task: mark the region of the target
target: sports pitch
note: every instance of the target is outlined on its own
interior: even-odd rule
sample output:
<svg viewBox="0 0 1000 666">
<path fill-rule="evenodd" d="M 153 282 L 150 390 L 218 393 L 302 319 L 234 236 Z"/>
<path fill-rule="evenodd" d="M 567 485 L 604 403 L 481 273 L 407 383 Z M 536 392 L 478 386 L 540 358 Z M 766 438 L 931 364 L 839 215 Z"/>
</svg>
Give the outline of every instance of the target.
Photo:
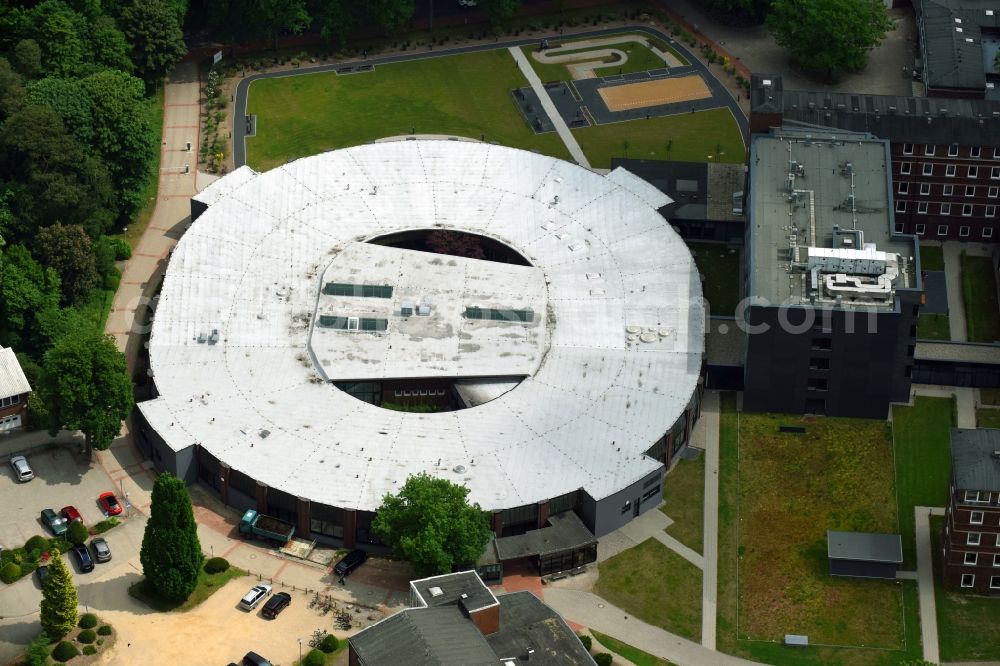
<svg viewBox="0 0 1000 666">
<path fill-rule="evenodd" d="M 613 112 L 709 98 L 711 94 L 701 75 L 691 75 L 601 88 L 599 93 L 607 106 Z"/>
</svg>

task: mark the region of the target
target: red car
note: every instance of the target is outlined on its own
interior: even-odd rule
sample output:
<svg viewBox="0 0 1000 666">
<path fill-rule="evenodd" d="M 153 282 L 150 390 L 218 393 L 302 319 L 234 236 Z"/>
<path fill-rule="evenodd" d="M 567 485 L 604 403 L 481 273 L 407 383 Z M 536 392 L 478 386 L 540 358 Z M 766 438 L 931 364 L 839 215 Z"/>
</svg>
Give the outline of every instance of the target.
<svg viewBox="0 0 1000 666">
<path fill-rule="evenodd" d="M 122 513 L 122 507 L 113 492 L 104 492 L 99 497 L 98 502 L 102 510 L 109 516 L 118 515 Z"/>
<path fill-rule="evenodd" d="M 72 506 L 66 506 L 61 509 L 61 516 L 69 523 L 76 521 L 82 522 L 82 516 L 76 508 Z"/>
</svg>

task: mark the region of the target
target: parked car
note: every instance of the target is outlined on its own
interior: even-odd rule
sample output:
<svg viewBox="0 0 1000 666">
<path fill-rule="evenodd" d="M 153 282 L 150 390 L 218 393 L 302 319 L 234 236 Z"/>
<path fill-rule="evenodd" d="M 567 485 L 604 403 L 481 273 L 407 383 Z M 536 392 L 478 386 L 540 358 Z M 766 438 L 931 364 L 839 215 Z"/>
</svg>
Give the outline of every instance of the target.
<svg viewBox="0 0 1000 666">
<path fill-rule="evenodd" d="M 113 492 L 104 492 L 99 497 L 98 502 L 103 512 L 109 516 L 118 515 L 122 513 L 122 507 Z"/>
<path fill-rule="evenodd" d="M 63 536 L 68 531 L 68 521 L 56 514 L 54 510 L 50 508 L 46 508 L 41 511 L 41 519 L 44 525 L 56 536 Z"/>
<path fill-rule="evenodd" d="M 271 662 L 256 653 L 251 651 L 244 656 L 242 662 L 243 666 L 272 666 Z"/>
<path fill-rule="evenodd" d="M 34 478 L 34 474 L 25 457 L 23 456 L 15 456 L 10 459 L 10 463 L 15 475 L 19 482 L 26 482 L 31 480 Z"/>
<path fill-rule="evenodd" d="M 102 537 L 95 537 L 90 544 L 93 550 L 94 558 L 98 563 L 102 563 L 110 561 L 112 558 L 111 552 L 106 540 Z"/>
<path fill-rule="evenodd" d="M 368 556 L 367 552 L 360 550 L 353 550 L 338 561 L 334 568 L 334 572 L 339 576 L 347 576 L 363 563 L 365 562 Z"/>
<path fill-rule="evenodd" d="M 273 619 L 285 608 L 291 603 L 291 595 L 286 592 L 280 592 L 273 595 L 264 606 L 262 610 L 263 617 Z"/>
<path fill-rule="evenodd" d="M 66 519 L 67 522 L 83 522 L 82 517 L 78 510 L 73 506 L 66 506 L 61 509 L 61 516 Z"/>
<path fill-rule="evenodd" d="M 257 606 L 259 602 L 271 593 L 271 586 L 267 584 L 259 584 L 250 589 L 243 597 L 240 602 L 240 606 L 248 611 L 252 610 Z"/>
<path fill-rule="evenodd" d="M 89 572 L 94 570 L 94 562 L 89 551 L 85 545 L 81 544 L 77 544 L 71 549 L 79 567 L 82 572 Z"/>
<path fill-rule="evenodd" d="M 49 569 L 48 565 L 41 565 L 36 568 L 35 572 L 35 576 L 40 586 L 43 586 L 46 578 L 47 578 L 49 573 Z"/>
</svg>

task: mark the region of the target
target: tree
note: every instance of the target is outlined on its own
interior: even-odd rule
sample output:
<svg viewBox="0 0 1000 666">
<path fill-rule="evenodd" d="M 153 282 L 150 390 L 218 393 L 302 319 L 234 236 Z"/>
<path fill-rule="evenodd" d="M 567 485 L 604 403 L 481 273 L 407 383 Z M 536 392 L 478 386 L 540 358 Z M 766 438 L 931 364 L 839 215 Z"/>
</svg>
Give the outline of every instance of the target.
<svg viewBox="0 0 1000 666">
<path fill-rule="evenodd" d="M 485 259 L 485 253 L 479 240 L 475 235 L 466 233 L 446 230 L 434 230 L 427 236 L 426 245 L 430 252 L 476 259 Z"/>
<path fill-rule="evenodd" d="M 94 139 L 93 128 L 93 103 L 79 79 L 48 77 L 28 84 L 27 103 L 33 105 L 46 105 L 55 110 L 62 120 L 65 127 L 82 143 L 91 145 Z"/>
<path fill-rule="evenodd" d="M 74 545 L 83 544 L 87 539 L 89 535 L 87 527 L 81 521 L 73 521 L 68 528 L 66 535 L 67 540 Z"/>
<path fill-rule="evenodd" d="M 47 666 L 49 653 L 48 646 L 50 642 L 49 636 L 46 632 L 42 631 L 30 644 L 25 656 L 25 662 L 27 666 Z"/>
<path fill-rule="evenodd" d="M 173 68 L 185 54 L 186 50 L 181 29 L 177 19 L 176 11 L 159 0 L 142 0 L 133 4 L 122 11 L 121 20 L 122 29 L 132 48 L 132 60 L 138 73 L 146 83 L 148 89 L 153 90 Z"/>
<path fill-rule="evenodd" d="M 489 522 L 489 515 L 476 504 L 470 505 L 467 500 L 469 488 L 425 474 L 409 477 L 397 495 L 386 494 L 371 527 L 397 554 L 410 560 L 417 571 L 423 575 L 432 575 L 450 572 L 453 567 L 475 564 L 492 534 Z"/>
<path fill-rule="evenodd" d="M 413 17 L 415 7 L 414 0 L 369 0 L 368 7 L 369 17 L 389 35 L 394 34 Z"/>
<path fill-rule="evenodd" d="M 42 61 L 44 70 L 58 76 L 72 76 L 79 73 L 84 61 L 85 47 L 75 21 L 74 12 L 67 10 L 52 12 L 42 21 L 37 39 L 42 48 Z"/>
<path fill-rule="evenodd" d="M 144 575 L 161 597 L 174 601 L 181 601 L 187 598 L 196 586 L 203 558 L 190 499 L 184 481 L 168 473 L 163 473 L 157 479 L 153 488 L 150 512 L 141 547 L 140 558 Z"/>
<path fill-rule="evenodd" d="M 129 44 L 121 30 L 119 30 L 113 19 L 103 16 L 94 21 L 90 31 L 90 46 L 93 53 L 93 59 L 100 68 L 107 68 L 120 70 L 126 72 L 133 72 L 133 63 L 129 56 Z"/>
<path fill-rule="evenodd" d="M 42 68 L 42 51 L 37 41 L 33 39 L 24 39 L 17 43 L 12 54 L 15 65 L 20 73 L 29 78 L 33 78 L 38 75 Z"/>
<path fill-rule="evenodd" d="M 280 30 L 288 30 L 294 34 L 298 34 L 310 24 L 311 19 L 305 8 L 305 0 L 259 0 L 259 19 L 273 41 L 273 48 L 277 51 L 277 37 Z"/>
<path fill-rule="evenodd" d="M 893 25 L 881 0 L 774 0 L 766 24 L 776 41 L 788 51 L 793 61 L 804 68 L 827 77 L 832 77 L 841 72 L 861 70 L 865 65 L 868 51 L 880 43 Z"/>
<path fill-rule="evenodd" d="M 58 339 L 43 357 L 41 382 L 36 390 L 49 411 L 48 429 L 53 436 L 60 427 L 84 432 L 87 452 L 95 449 L 107 449 L 121 429 L 121 423 L 130 413 L 134 404 L 133 393 L 124 355 L 116 348 L 114 339 L 91 328 L 69 333 Z"/>
<path fill-rule="evenodd" d="M 38 255 L 43 265 L 54 270 L 59 274 L 63 289 L 63 303 L 77 302 L 99 283 L 92 243 L 82 226 L 57 224 L 42 228 L 38 231 L 36 243 Z"/>
<path fill-rule="evenodd" d="M 358 26 L 358 4 L 350 0 L 317 0 L 309 9 L 324 41 L 335 47 L 342 47 L 347 43 L 347 39 Z"/>
<path fill-rule="evenodd" d="M 718 20 L 729 25 L 742 25 L 759 24 L 766 16 L 772 0 L 706 0 L 706 7 L 711 15 Z"/>
<path fill-rule="evenodd" d="M 14 71 L 6 58 L 0 57 L 0 123 L 12 114 L 21 109 L 24 101 L 25 93 L 21 77 Z"/>
<path fill-rule="evenodd" d="M 61 638 L 74 628 L 77 620 L 77 609 L 78 601 L 77 592 L 72 580 L 69 570 L 61 555 L 53 554 L 48 566 L 48 574 L 42 587 L 42 599 L 40 607 L 40 620 L 43 631 L 51 638 Z"/>
<path fill-rule="evenodd" d="M 20 348 L 42 341 L 42 334 L 37 319 L 37 314 L 51 308 L 57 308 L 60 300 L 60 280 L 55 270 L 43 268 L 21 244 L 0 249 L 0 344 Z"/>
<path fill-rule="evenodd" d="M 505 24 L 516 12 L 520 5 L 520 0 L 479 0 L 478 6 L 480 10 L 484 12 L 494 27 Z"/>
</svg>

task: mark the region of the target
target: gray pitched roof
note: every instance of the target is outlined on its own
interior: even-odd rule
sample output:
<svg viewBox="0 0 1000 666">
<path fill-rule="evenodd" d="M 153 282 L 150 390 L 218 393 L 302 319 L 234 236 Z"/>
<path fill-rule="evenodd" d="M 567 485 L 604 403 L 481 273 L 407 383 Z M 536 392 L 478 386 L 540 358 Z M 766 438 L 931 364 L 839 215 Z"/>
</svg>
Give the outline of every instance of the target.
<svg viewBox="0 0 1000 666">
<path fill-rule="evenodd" d="M 597 541 L 580 519 L 574 512 L 571 511 L 549 517 L 549 526 L 527 532 L 520 535 L 503 537 L 496 540 L 496 549 L 500 560 L 505 561 L 519 558 L 575 549 Z"/>
<path fill-rule="evenodd" d="M 17 360 L 13 349 L 0 347 L 0 398 L 15 396 L 31 392 L 31 388 Z"/>
<path fill-rule="evenodd" d="M 527 590 L 500 596 L 500 630 L 485 637 L 499 660 L 513 659 L 518 663 L 529 663 L 535 666 L 593 666 L 595 662 L 575 634 L 558 614 Z M 526 662 L 521 661 L 529 649 L 533 650 L 530 660 Z"/>
<path fill-rule="evenodd" d="M 494 666 L 498 663 L 495 654 L 478 629 L 463 614 L 456 605 L 432 608 L 406 609 L 351 637 L 349 641 L 361 663 L 367 666 L 393 666 L 406 663 L 415 664 L 434 664 L 444 666 Z"/>
<path fill-rule="evenodd" d="M 951 428 L 950 439 L 952 467 L 956 488 L 962 490 L 974 490 L 995 492 L 1000 491 L 1000 429 L 989 429 L 985 428 L 971 429 Z M 994 456 L 994 451 L 999 454 Z"/>
<path fill-rule="evenodd" d="M 828 555 L 829 559 L 898 563 L 903 562 L 900 534 L 890 534 L 835 531 L 829 529 L 827 533 L 828 543 Z"/>
<path fill-rule="evenodd" d="M 1000 7 L 992 0 L 918 0 L 914 3 L 925 70 L 925 83 L 932 89 L 962 89 L 980 91 L 985 90 L 987 65 L 984 61 L 983 48 L 983 28 L 996 30 L 1000 25 Z"/>
</svg>

